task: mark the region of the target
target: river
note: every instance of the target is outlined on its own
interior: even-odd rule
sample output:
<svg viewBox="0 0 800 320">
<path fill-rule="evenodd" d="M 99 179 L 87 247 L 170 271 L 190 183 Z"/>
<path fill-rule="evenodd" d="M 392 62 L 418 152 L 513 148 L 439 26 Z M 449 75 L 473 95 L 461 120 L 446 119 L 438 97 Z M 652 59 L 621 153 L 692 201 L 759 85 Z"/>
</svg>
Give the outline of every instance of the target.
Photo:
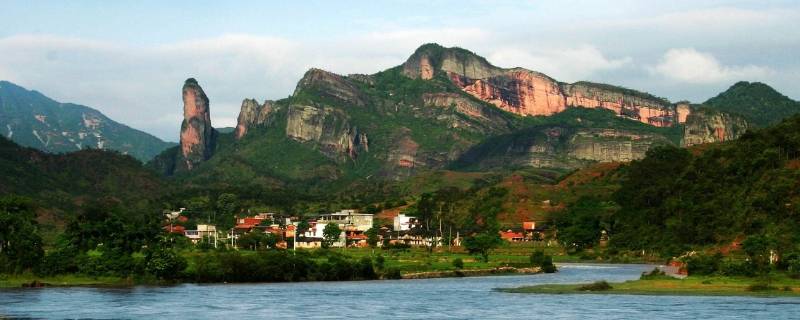
<svg viewBox="0 0 800 320">
<path fill-rule="evenodd" d="M 563 295 L 512 294 L 493 291 L 494 288 L 550 283 L 569 283 L 590 282 L 603 279 L 612 282 L 638 278 L 640 273 L 653 267 L 644 265 L 611 265 L 563 264 L 557 274 L 406 280 L 345 282 L 308 282 L 304 283 L 184 285 L 158 287 L 140 286 L 129 288 L 56 288 L 0 290 L 0 318 L 159 319 L 221 319 L 228 320 L 244 318 L 367 319 L 661 319 L 800 319 L 800 298 L 708 297 L 669 296 L 603 295 L 599 294 Z"/>
</svg>

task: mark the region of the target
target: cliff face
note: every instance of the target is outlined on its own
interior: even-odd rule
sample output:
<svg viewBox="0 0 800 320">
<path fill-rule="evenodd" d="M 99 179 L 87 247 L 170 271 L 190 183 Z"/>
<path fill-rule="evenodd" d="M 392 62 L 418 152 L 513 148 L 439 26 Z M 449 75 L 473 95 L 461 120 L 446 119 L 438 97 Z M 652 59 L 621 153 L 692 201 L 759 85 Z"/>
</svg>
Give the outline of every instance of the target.
<svg viewBox="0 0 800 320">
<path fill-rule="evenodd" d="M 624 130 L 606 129 L 583 129 L 578 131 L 570 137 L 568 149 L 569 156 L 583 160 L 589 160 L 601 162 L 627 162 L 644 158 L 648 149 L 654 145 L 659 144 L 669 144 L 668 140 L 661 136 L 623 131 Z"/>
<path fill-rule="evenodd" d="M 200 163 L 210 158 L 214 151 L 216 140 L 216 132 L 211 125 L 210 116 L 209 99 L 194 78 L 187 79 L 182 89 L 182 93 L 184 106 L 184 119 L 181 126 L 180 141 L 181 154 L 183 158 L 183 163 L 186 169 L 190 170 Z"/>
<path fill-rule="evenodd" d="M 729 114 L 706 108 L 701 108 L 691 113 L 687 118 L 684 129 L 684 135 L 681 142 L 682 146 L 689 146 L 708 143 L 722 142 L 735 139 L 745 133 L 750 126 L 748 122 L 742 117 Z"/>
<path fill-rule="evenodd" d="M 427 107 L 431 107 L 442 109 L 453 108 L 456 114 L 450 113 L 444 113 L 439 115 L 436 119 L 446 121 L 449 128 L 460 128 L 478 132 L 487 133 L 497 132 L 501 133 L 509 131 L 512 126 L 508 119 L 495 110 L 460 94 L 454 93 L 424 93 L 422 97 L 423 104 Z"/>
<path fill-rule="evenodd" d="M 356 127 L 351 125 L 347 116 L 340 110 L 332 108 L 296 105 L 292 105 L 287 109 L 286 136 L 292 139 L 302 142 L 309 142 L 316 145 L 322 153 L 331 158 L 341 161 L 348 159 L 355 159 L 360 153 L 369 151 L 369 143 L 367 135 Z"/>
<path fill-rule="evenodd" d="M 670 144 L 667 138 L 659 135 L 615 129 L 573 128 L 558 126 L 547 126 L 531 128 L 518 132 L 493 138 L 472 148 L 459 158 L 456 163 L 456 168 L 488 169 L 518 166 L 544 167 L 573 169 L 582 167 L 593 162 L 625 162 L 644 158 L 647 150 L 655 145 Z"/>
<path fill-rule="evenodd" d="M 244 137 L 247 133 L 249 129 L 255 126 L 259 126 L 266 125 L 274 108 L 273 101 L 266 100 L 263 105 L 259 105 L 255 99 L 244 99 L 241 108 L 237 121 L 237 125 L 234 132 L 234 136 L 238 140 Z"/>
<path fill-rule="evenodd" d="M 366 105 L 366 98 L 356 85 L 346 78 L 333 73 L 318 69 L 309 69 L 298 83 L 293 95 L 296 96 L 304 94 L 312 95 L 316 97 L 335 100 L 349 105 L 362 106 Z"/>
<path fill-rule="evenodd" d="M 416 51 L 403 66 L 403 74 L 411 78 L 432 79 L 438 72 L 443 74 L 465 92 L 481 100 L 492 104 L 503 110 L 523 116 L 547 116 L 561 112 L 570 107 L 602 108 L 614 111 L 617 115 L 660 127 L 668 127 L 674 125 L 676 117 L 675 109 L 666 101 L 641 92 L 606 85 L 583 82 L 572 84 L 562 84 L 544 74 L 520 68 L 506 69 L 495 67 L 482 58 L 466 50 L 455 48 L 445 48 L 435 45 L 425 45 Z"/>
</svg>

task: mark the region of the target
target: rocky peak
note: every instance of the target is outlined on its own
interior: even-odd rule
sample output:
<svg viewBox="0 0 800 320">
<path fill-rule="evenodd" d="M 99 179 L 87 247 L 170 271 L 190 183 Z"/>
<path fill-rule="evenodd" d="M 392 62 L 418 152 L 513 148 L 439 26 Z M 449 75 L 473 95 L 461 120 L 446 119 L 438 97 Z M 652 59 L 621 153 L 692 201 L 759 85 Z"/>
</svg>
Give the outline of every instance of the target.
<svg viewBox="0 0 800 320">
<path fill-rule="evenodd" d="M 293 95 L 296 97 L 306 94 L 337 100 L 346 104 L 351 105 L 362 106 L 366 105 L 366 97 L 360 90 L 358 86 L 345 77 L 321 69 L 313 68 L 305 73 L 303 77 L 298 83 Z"/>
<path fill-rule="evenodd" d="M 496 67 L 492 65 L 484 58 L 468 50 L 456 47 L 450 48 L 446 48 L 434 43 L 420 46 L 415 52 L 403 65 L 403 74 L 412 78 L 432 79 L 437 72 L 441 71 L 447 73 L 451 73 L 466 77 L 475 79 L 489 77 L 502 73 L 502 69 Z"/>
<path fill-rule="evenodd" d="M 236 139 L 240 139 L 246 135 L 249 128 L 266 124 L 274 108 L 273 105 L 273 101 L 266 100 L 263 105 L 259 105 L 255 99 L 244 99 L 242 103 L 240 112 L 234 134 Z"/>
<path fill-rule="evenodd" d="M 466 93 L 506 111 L 523 116 L 547 116 L 561 112 L 571 107 L 603 108 L 614 111 L 617 115 L 656 126 L 666 127 L 674 125 L 676 118 L 675 108 L 666 100 L 641 92 L 609 85 L 586 82 L 579 82 L 572 84 L 561 83 L 545 74 L 521 68 L 513 68 L 507 69 L 494 66 L 484 58 L 464 49 L 458 48 L 446 48 L 436 44 L 427 44 L 420 47 L 403 65 L 403 74 L 411 78 L 432 79 L 440 72 Z"/>
<path fill-rule="evenodd" d="M 184 106 L 184 119 L 181 126 L 180 141 L 181 151 L 186 169 L 190 170 L 199 163 L 208 159 L 213 154 L 216 137 L 216 132 L 211 125 L 210 117 L 209 100 L 203 90 L 194 78 L 190 78 L 186 80 L 182 89 L 182 95 Z"/>
</svg>

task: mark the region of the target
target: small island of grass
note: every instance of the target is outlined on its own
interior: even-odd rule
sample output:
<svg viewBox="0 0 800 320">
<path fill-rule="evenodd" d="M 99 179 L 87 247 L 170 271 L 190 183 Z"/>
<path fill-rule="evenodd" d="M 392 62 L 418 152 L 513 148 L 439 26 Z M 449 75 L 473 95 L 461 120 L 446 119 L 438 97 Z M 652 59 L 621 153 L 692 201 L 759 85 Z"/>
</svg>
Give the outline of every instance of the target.
<svg viewBox="0 0 800 320">
<path fill-rule="evenodd" d="M 800 297 L 800 279 L 791 277 L 785 274 L 776 274 L 767 278 L 755 277 L 705 276 L 692 276 L 682 279 L 674 278 L 666 275 L 654 276 L 644 276 L 640 279 L 618 283 L 608 283 L 604 280 L 593 283 L 571 284 L 549 284 L 511 288 L 496 289 L 499 291 L 513 293 L 550 294 L 620 294 L 643 295 L 682 295 L 705 296 L 789 296 Z"/>
</svg>

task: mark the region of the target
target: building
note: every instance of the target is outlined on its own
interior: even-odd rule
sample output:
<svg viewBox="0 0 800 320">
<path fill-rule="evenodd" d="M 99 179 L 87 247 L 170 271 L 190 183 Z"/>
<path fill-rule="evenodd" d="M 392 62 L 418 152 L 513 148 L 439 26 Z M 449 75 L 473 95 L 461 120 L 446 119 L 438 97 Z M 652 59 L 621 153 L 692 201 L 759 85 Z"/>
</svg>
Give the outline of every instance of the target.
<svg viewBox="0 0 800 320">
<path fill-rule="evenodd" d="M 394 231 L 407 231 L 417 226 L 418 224 L 418 219 L 414 217 L 408 216 L 404 214 L 398 214 L 398 216 L 394 217 L 393 225 Z"/>
<path fill-rule="evenodd" d="M 354 210 L 348 209 L 337 212 L 320 216 L 317 222 L 318 224 L 323 223 L 325 224 L 330 223 L 337 223 L 343 230 L 352 231 L 350 230 L 363 232 L 373 227 L 373 214 L 358 213 Z"/>
<path fill-rule="evenodd" d="M 216 226 L 214 225 L 202 224 L 198 224 L 196 230 L 186 230 L 184 234 L 195 244 L 201 240 L 208 237 L 209 238 L 213 237 L 216 243 L 217 233 Z"/>
<path fill-rule="evenodd" d="M 499 231 L 500 237 L 504 240 L 511 242 L 520 242 L 525 241 L 525 237 L 523 233 L 521 232 L 515 232 L 509 229 L 510 230 L 504 231 Z"/>
</svg>

